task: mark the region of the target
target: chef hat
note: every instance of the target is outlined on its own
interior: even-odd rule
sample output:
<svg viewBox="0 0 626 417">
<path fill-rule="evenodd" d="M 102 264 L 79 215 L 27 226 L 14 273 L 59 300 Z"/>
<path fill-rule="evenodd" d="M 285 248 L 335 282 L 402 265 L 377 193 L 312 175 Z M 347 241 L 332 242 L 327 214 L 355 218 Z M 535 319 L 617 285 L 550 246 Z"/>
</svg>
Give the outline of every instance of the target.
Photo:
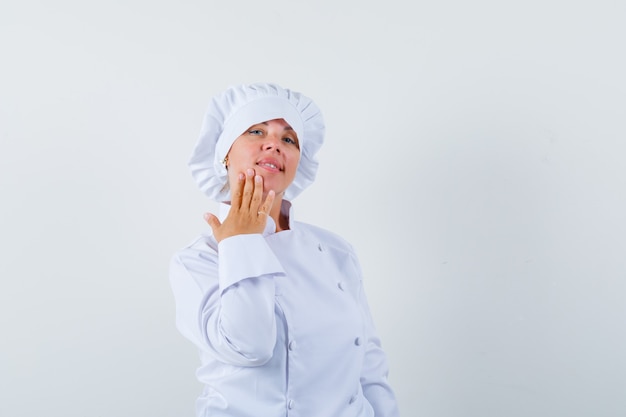
<svg viewBox="0 0 626 417">
<path fill-rule="evenodd" d="M 230 194 L 227 172 L 223 162 L 234 141 L 252 125 L 275 119 L 284 119 L 294 130 L 298 137 L 300 149 L 300 160 L 294 180 L 285 193 L 285 198 L 291 200 L 314 181 L 318 166 L 316 154 L 322 145 L 325 127 L 322 115 L 319 109 L 311 99 L 301 94 L 271 83 L 257 83 L 253 84 L 233 86 L 212 99 L 204 118 L 200 135 L 188 164 L 194 178 L 202 191 L 209 197 L 219 202 L 230 200 Z"/>
</svg>

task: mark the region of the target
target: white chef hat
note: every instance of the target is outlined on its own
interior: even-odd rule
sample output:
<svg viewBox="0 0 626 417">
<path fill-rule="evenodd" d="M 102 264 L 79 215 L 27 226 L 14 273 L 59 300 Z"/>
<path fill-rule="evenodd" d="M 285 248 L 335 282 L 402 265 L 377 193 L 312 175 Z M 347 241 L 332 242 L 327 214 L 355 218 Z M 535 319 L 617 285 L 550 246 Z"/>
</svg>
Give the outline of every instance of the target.
<svg viewBox="0 0 626 417">
<path fill-rule="evenodd" d="M 284 194 L 285 199 L 291 200 L 314 181 L 318 166 L 316 155 L 323 142 L 325 126 L 320 110 L 310 98 L 272 83 L 255 83 L 255 84 L 232 86 L 212 99 L 204 118 L 200 135 L 188 164 L 194 178 L 202 191 L 213 200 L 220 202 L 230 200 L 230 193 L 227 172 L 223 162 L 234 141 L 252 125 L 275 119 L 284 119 L 294 130 L 298 137 L 300 149 L 300 159 L 295 178 Z"/>
</svg>

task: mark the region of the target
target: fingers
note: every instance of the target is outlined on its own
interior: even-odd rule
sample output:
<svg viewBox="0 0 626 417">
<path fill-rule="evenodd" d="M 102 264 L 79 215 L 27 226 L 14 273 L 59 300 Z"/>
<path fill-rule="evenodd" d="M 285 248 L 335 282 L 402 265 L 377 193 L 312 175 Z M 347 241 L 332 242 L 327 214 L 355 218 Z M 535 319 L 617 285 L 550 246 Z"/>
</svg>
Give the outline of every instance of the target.
<svg viewBox="0 0 626 417">
<path fill-rule="evenodd" d="M 231 208 L 225 219 L 221 223 L 215 215 L 208 213 L 203 216 L 212 229 L 213 235 L 218 242 L 228 237 L 241 234 L 262 233 L 267 224 L 267 219 L 270 215 L 276 196 L 275 192 L 271 189 L 265 198 L 263 196 L 264 192 L 264 180 L 262 176 L 256 175 L 253 169 L 249 169 L 244 173 L 240 173 L 237 178 L 237 183 L 233 186 L 232 193 Z"/>
<path fill-rule="evenodd" d="M 250 203 L 250 208 L 251 212 L 258 211 L 261 205 L 263 197 L 263 178 L 259 175 L 254 175 L 254 189 Z"/>
<path fill-rule="evenodd" d="M 205 213 L 204 216 L 205 221 L 208 223 L 212 230 L 215 235 L 216 230 L 221 226 L 221 223 L 218 218 L 214 215 L 210 213 Z"/>
<path fill-rule="evenodd" d="M 233 190 L 231 190 L 231 203 L 233 207 L 240 207 L 242 202 L 243 197 L 244 187 L 246 177 L 243 173 L 239 173 L 237 182 Z"/>
<path fill-rule="evenodd" d="M 270 212 L 275 198 L 275 194 L 273 190 L 270 190 L 267 194 L 264 202 L 263 199 L 263 192 L 264 190 L 263 177 L 259 175 L 255 175 L 254 180 L 254 192 L 253 192 L 250 204 L 250 212 L 253 213 L 256 209 L 257 215 L 268 216 Z"/>
<path fill-rule="evenodd" d="M 244 178 L 243 184 L 243 188 L 241 194 L 241 199 L 235 207 L 241 210 L 245 211 L 249 211 L 251 207 L 253 196 L 255 192 L 255 173 L 253 169 L 247 169 Z"/>
<path fill-rule="evenodd" d="M 252 214 L 257 213 L 262 203 L 263 197 L 263 179 L 260 175 L 256 175 L 254 169 L 247 169 L 244 178 L 238 186 L 241 190 L 233 200 L 233 206 L 244 212 L 248 212 Z M 241 184 L 244 187 L 241 189 Z"/>
<path fill-rule="evenodd" d="M 273 205 L 275 198 L 275 192 L 270 190 L 264 200 L 264 179 L 261 175 L 257 175 L 254 170 L 249 168 L 239 176 L 240 181 L 237 185 L 237 190 L 233 190 L 233 196 L 231 204 L 231 214 L 237 213 L 252 220 L 259 218 L 261 216 L 265 217 L 270 215 L 270 211 Z M 264 224 L 266 219 L 264 217 L 263 222 Z"/>
<path fill-rule="evenodd" d="M 273 190 L 270 190 L 265 200 L 262 205 L 258 208 L 258 212 L 261 216 L 260 212 L 268 216 L 271 211 L 271 207 L 272 208 L 275 197 L 275 194 Z"/>
</svg>

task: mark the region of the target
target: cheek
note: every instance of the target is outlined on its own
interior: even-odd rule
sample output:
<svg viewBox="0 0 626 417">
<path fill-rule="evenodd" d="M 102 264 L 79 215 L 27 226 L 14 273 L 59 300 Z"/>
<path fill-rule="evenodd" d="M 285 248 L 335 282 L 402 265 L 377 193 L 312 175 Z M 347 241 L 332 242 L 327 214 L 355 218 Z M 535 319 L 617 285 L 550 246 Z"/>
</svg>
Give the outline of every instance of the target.
<svg viewBox="0 0 626 417">
<path fill-rule="evenodd" d="M 228 180 L 231 185 L 235 184 L 240 173 L 244 171 L 245 169 L 242 162 L 239 158 L 235 157 L 233 158 L 229 157 L 229 162 L 228 166 L 227 171 Z"/>
<path fill-rule="evenodd" d="M 299 165 L 301 155 L 302 154 L 298 153 L 297 154 L 293 156 L 293 168 L 294 172 L 296 171 Z"/>
<path fill-rule="evenodd" d="M 245 159 L 245 154 L 238 149 L 233 148 L 229 154 L 229 163 L 228 165 L 229 177 L 234 174 L 236 174 L 247 168 L 248 162 L 246 157 Z"/>
</svg>

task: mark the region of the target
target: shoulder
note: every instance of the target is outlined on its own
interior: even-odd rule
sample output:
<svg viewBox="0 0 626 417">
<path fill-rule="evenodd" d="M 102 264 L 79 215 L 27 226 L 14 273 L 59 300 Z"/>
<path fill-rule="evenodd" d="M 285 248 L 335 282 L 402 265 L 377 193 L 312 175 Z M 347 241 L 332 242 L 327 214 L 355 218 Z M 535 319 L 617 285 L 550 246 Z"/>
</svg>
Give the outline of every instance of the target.
<svg viewBox="0 0 626 417">
<path fill-rule="evenodd" d="M 217 259 L 217 250 L 218 246 L 216 241 L 211 234 L 201 234 L 185 246 L 175 252 L 172 257 L 172 262 L 175 262 L 183 264 L 188 264 L 198 260 L 199 259 Z"/>
<path fill-rule="evenodd" d="M 195 297 L 199 294 L 206 294 L 218 287 L 218 267 L 217 246 L 214 238 L 209 235 L 200 235 L 188 244 L 175 252 L 170 260 L 169 269 L 169 278 L 171 286 L 177 296 L 189 301 L 188 297 Z"/>
</svg>

